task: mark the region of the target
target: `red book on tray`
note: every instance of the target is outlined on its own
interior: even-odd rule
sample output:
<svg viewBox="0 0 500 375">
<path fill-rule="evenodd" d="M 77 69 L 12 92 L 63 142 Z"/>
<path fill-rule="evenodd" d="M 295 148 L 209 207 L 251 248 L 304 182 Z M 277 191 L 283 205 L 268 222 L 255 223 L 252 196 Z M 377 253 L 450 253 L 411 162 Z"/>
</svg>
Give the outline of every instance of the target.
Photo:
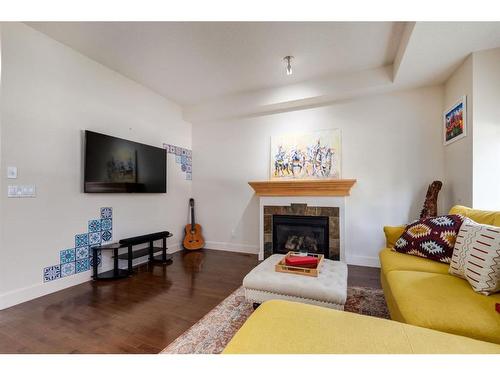
<svg viewBox="0 0 500 375">
<path fill-rule="evenodd" d="M 285 264 L 290 266 L 305 267 L 311 267 L 313 268 L 317 266 L 318 262 L 318 258 L 311 256 L 288 256 L 286 257 L 285 258 Z"/>
</svg>

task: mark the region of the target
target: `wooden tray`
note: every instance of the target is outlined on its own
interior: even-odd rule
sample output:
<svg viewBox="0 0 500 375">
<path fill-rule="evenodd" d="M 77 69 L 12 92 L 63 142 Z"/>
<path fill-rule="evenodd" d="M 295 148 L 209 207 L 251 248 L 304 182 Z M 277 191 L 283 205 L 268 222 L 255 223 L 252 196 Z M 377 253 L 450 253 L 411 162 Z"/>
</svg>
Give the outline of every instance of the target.
<svg viewBox="0 0 500 375">
<path fill-rule="evenodd" d="M 319 254 L 309 253 L 306 255 L 315 257 L 319 259 L 316 268 L 309 268 L 293 266 L 286 265 L 285 260 L 286 257 L 292 255 L 300 255 L 304 253 L 293 252 L 291 251 L 286 254 L 284 258 L 279 261 L 275 266 L 275 271 L 278 272 L 289 273 L 299 275 L 309 276 L 314 277 L 318 277 L 320 268 L 325 255 Z"/>
</svg>

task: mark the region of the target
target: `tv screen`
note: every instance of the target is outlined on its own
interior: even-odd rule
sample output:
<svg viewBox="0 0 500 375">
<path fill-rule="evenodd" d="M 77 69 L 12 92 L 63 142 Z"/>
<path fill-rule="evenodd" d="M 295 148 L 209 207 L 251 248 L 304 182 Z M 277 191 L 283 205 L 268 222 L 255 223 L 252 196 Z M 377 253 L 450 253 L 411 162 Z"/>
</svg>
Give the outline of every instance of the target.
<svg viewBox="0 0 500 375">
<path fill-rule="evenodd" d="M 159 148 L 90 131 L 85 131 L 85 154 L 84 193 L 166 193 L 166 150 Z"/>
</svg>

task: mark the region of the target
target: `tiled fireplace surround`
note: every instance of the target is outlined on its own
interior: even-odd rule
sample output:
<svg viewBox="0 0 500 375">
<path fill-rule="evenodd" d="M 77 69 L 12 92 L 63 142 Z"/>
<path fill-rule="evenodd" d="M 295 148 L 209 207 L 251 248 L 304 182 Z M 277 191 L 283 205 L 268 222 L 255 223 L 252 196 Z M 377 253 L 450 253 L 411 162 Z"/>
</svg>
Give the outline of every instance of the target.
<svg viewBox="0 0 500 375">
<path fill-rule="evenodd" d="M 344 217 L 345 197 L 260 197 L 260 248 L 259 259 L 264 259 L 273 254 L 273 215 L 308 216 L 317 216 L 328 217 L 329 227 L 329 258 L 336 260 L 344 260 L 343 245 Z"/>
</svg>

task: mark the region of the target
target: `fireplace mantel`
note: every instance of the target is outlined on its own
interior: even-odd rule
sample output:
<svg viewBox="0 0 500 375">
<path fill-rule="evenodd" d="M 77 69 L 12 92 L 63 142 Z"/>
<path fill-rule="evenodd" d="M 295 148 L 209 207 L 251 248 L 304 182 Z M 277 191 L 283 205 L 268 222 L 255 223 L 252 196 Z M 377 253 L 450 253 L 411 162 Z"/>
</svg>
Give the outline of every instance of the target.
<svg viewBox="0 0 500 375">
<path fill-rule="evenodd" d="M 318 179 L 314 180 L 278 180 L 256 181 L 247 182 L 254 190 L 258 196 L 344 196 L 349 196 L 352 186 L 356 183 L 357 179 Z"/>
</svg>

